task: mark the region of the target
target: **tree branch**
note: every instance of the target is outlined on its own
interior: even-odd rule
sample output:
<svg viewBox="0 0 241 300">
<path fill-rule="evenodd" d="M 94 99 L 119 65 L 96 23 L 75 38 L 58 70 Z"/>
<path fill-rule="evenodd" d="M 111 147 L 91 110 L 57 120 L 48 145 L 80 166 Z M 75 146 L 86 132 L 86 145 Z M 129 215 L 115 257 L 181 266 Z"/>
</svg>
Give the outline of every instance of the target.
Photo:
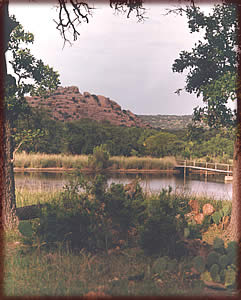
<svg viewBox="0 0 241 300">
<path fill-rule="evenodd" d="M 67 7 L 68 1 L 68 0 L 58 0 L 59 4 L 59 8 L 58 21 L 54 20 L 57 25 L 57 27 L 56 27 L 60 32 L 64 40 L 64 43 L 69 42 L 71 45 L 71 43 L 67 37 L 66 34 L 67 31 L 72 31 L 74 41 L 76 41 L 78 37 L 79 33 L 76 28 L 77 26 L 83 22 L 89 23 L 89 17 L 92 16 L 91 10 L 95 8 L 90 7 L 87 3 L 79 1 L 80 0 L 69 0 L 69 1 L 70 7 Z M 82 8 L 83 9 L 85 13 L 82 12 Z"/>
<path fill-rule="evenodd" d="M 131 13 L 134 11 L 136 12 L 136 16 L 138 20 L 138 22 L 140 22 L 144 21 L 147 17 L 144 16 L 146 9 L 141 5 L 143 5 L 143 1 L 141 0 L 110 0 L 110 7 L 116 9 L 114 10 L 118 13 L 126 13 L 127 11 L 127 18 L 129 18 Z"/>
</svg>

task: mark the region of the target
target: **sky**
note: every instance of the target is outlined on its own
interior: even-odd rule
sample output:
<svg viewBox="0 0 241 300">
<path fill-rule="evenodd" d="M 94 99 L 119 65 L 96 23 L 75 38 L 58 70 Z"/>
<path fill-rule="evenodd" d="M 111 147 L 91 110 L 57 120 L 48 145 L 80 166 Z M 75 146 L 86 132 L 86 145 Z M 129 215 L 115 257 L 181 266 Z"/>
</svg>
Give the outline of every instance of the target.
<svg viewBox="0 0 241 300">
<path fill-rule="evenodd" d="M 82 94 L 86 91 L 98 95 L 103 95 L 117 102 L 124 109 L 129 110 L 136 114 L 169 115 L 183 115 L 192 114 L 194 107 L 202 105 L 202 100 L 193 94 L 189 94 L 183 91 L 179 97 L 174 91 L 185 86 L 185 74 L 172 73 L 172 64 L 182 50 L 191 50 L 202 36 L 197 33 L 191 34 L 188 28 L 186 16 L 164 15 L 167 8 L 174 8 L 176 5 L 166 4 L 145 4 L 147 19 L 140 24 L 133 14 L 128 20 L 125 15 L 116 14 L 112 8 L 106 3 L 95 4 L 95 9 L 89 23 L 83 23 L 79 25 L 78 30 L 80 34 L 77 41 L 73 42 L 71 47 L 68 43 L 63 46 L 63 40 L 53 20 L 58 18 L 58 13 L 54 4 L 39 4 L 35 1 L 18 4 L 10 2 L 9 13 L 15 15 L 18 21 L 23 25 L 25 30 L 33 33 L 35 37 L 35 42 L 30 48 L 34 55 L 59 72 L 60 76 L 61 86 L 77 86 Z M 208 11 L 210 7 L 206 4 L 204 8 Z"/>
</svg>

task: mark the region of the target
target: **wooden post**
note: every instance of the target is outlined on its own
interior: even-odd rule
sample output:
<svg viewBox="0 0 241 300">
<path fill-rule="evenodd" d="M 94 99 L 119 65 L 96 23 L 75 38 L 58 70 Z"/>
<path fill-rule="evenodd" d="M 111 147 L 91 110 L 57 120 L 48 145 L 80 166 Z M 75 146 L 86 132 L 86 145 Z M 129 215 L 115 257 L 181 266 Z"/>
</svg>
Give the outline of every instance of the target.
<svg viewBox="0 0 241 300">
<path fill-rule="evenodd" d="M 208 171 L 206 169 L 205 174 L 205 182 L 207 182 Z"/>
</svg>

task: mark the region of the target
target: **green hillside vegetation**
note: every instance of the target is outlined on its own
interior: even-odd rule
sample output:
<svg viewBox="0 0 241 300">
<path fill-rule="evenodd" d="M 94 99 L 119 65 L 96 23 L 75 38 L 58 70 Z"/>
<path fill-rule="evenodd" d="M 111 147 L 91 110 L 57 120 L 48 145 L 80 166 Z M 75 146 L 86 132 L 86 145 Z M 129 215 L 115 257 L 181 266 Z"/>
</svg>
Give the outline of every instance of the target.
<svg viewBox="0 0 241 300">
<path fill-rule="evenodd" d="M 163 115 L 157 114 L 159 115 L 138 115 L 139 118 L 148 123 L 154 128 L 166 129 L 171 130 L 175 130 L 187 128 L 188 124 L 192 124 L 192 115 Z"/>
<path fill-rule="evenodd" d="M 25 139 L 18 151 L 30 153 L 64 154 L 75 155 L 87 155 L 92 154 L 95 147 L 105 144 L 110 156 L 135 156 L 140 157 L 147 156 L 161 158 L 167 156 L 173 156 L 177 158 L 184 158 L 190 159 L 203 158 L 209 161 L 213 160 L 225 163 L 232 159 L 234 134 L 233 130 L 219 129 L 210 129 L 199 127 L 189 124 L 186 129 L 173 130 L 147 129 L 134 127 L 114 126 L 107 122 L 101 123 L 87 119 L 69 122 L 62 122 L 49 118 L 45 112 L 32 109 L 32 113 L 26 118 L 18 120 L 15 125 L 15 148 L 17 148 L 20 142 Z M 23 136 L 19 139 L 20 133 L 38 130 L 41 134 L 36 135 L 29 140 Z"/>
</svg>

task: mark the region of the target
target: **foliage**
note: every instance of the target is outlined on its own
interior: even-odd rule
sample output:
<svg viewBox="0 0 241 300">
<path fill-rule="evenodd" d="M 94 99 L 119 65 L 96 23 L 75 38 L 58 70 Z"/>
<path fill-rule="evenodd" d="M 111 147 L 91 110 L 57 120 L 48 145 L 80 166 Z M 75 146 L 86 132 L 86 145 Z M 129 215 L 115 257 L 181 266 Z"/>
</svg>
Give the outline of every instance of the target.
<svg viewBox="0 0 241 300">
<path fill-rule="evenodd" d="M 204 30 L 203 40 L 198 42 L 190 52 L 186 51 L 182 51 L 178 59 L 176 59 L 173 65 L 173 72 L 182 72 L 188 69 L 185 90 L 190 93 L 194 93 L 198 96 L 202 95 L 204 104 L 204 107 L 195 109 L 194 114 L 195 120 L 199 120 L 203 119 L 209 126 L 218 127 L 222 126 L 227 127 L 234 124 L 234 113 L 227 105 L 228 100 L 233 98 L 237 89 L 236 83 L 237 65 L 237 53 L 236 48 L 238 44 L 238 35 L 237 8 L 236 4 L 225 3 L 214 6 L 212 13 L 207 16 L 203 13 L 199 7 L 195 6 L 189 6 L 185 9 L 179 9 L 180 14 L 184 11 L 188 19 L 188 23 L 191 33 Z"/>
<path fill-rule="evenodd" d="M 148 210 L 149 216 L 141 227 L 140 232 L 140 245 L 146 253 L 151 254 L 156 254 L 173 256 L 178 255 L 178 242 L 183 234 L 186 223 L 184 216 L 184 214 L 186 207 L 185 203 L 182 203 L 175 198 L 171 196 L 171 189 L 170 186 L 168 190 L 163 189 L 157 198 L 152 199 L 148 204 Z M 179 218 L 175 217 L 179 214 Z"/>
<path fill-rule="evenodd" d="M 10 39 L 8 45 L 8 50 L 10 53 L 10 58 L 9 62 L 12 67 L 14 75 L 8 74 L 7 79 L 5 92 L 6 96 L 5 102 L 7 115 L 9 119 L 13 123 L 21 114 L 25 114 L 29 112 L 28 106 L 24 97 L 25 95 L 29 93 L 33 95 L 44 95 L 50 91 L 56 89 L 59 83 L 59 74 L 50 67 L 44 64 L 42 60 L 38 60 L 31 54 L 30 49 L 22 47 L 28 44 L 34 42 L 34 38 L 33 33 L 25 32 L 21 24 L 12 15 L 12 19 L 15 23 L 15 27 L 10 36 Z"/>
<path fill-rule="evenodd" d="M 238 254 L 237 249 L 237 243 L 233 241 L 229 243 L 227 248 L 224 247 L 224 242 L 221 238 L 216 238 L 213 244 L 213 248 L 207 257 L 205 262 L 206 266 L 202 271 L 201 278 L 202 280 L 218 282 L 223 284 L 227 287 L 233 288 L 235 285 L 237 270 L 237 264 L 236 259 Z M 235 249 L 235 251 L 231 250 L 232 256 L 234 260 L 230 260 L 229 254 L 230 249 Z M 193 260 L 197 260 L 196 256 Z M 220 255 L 220 249 L 222 250 Z"/>
<path fill-rule="evenodd" d="M 149 155 L 158 157 L 162 157 L 170 155 L 178 155 L 176 154 L 183 150 L 184 146 L 183 142 L 178 140 L 176 135 L 169 133 L 164 132 L 160 132 L 155 135 L 151 136 L 146 139 L 144 143 L 146 154 Z"/>
<path fill-rule="evenodd" d="M 232 158 L 233 152 L 234 131 L 223 130 L 205 129 L 196 131 L 195 127 L 190 127 L 179 134 L 175 133 L 175 139 L 168 141 L 166 138 L 170 133 L 151 129 L 118 127 L 107 123 L 98 123 L 92 120 L 82 120 L 65 123 L 51 119 L 46 111 L 31 108 L 27 116 L 19 116 L 14 125 L 16 129 L 15 134 L 21 135 L 21 132 L 30 130 L 33 132 L 40 130 L 45 133 L 44 136 L 35 138 L 29 143 L 22 143 L 21 149 L 28 152 L 62 153 L 81 154 L 92 154 L 95 147 L 105 143 L 111 156 L 116 155 L 120 155 L 129 156 L 134 154 L 139 157 L 148 154 L 154 156 L 162 156 L 168 153 L 172 156 L 187 158 L 201 158 L 209 156 L 214 160 L 222 162 L 228 162 L 228 159 Z M 147 161 L 143 164 L 138 168 L 149 168 Z M 151 145 L 145 141 L 157 141 Z M 161 147 L 161 143 L 164 143 L 165 149 Z M 158 139 L 162 137 L 165 139 L 158 141 Z M 136 156 L 132 158 L 138 159 Z"/>
<path fill-rule="evenodd" d="M 47 243 L 48 247 L 56 246 L 56 243 L 60 242 L 71 247 L 71 249 L 87 249 L 88 251 L 107 250 L 114 245 L 121 239 L 126 241 L 129 237 L 129 230 L 133 227 L 138 226 L 143 219 L 145 214 L 145 205 L 143 201 L 142 191 L 138 185 L 134 198 L 130 199 L 127 193 L 124 189 L 123 185 L 113 184 L 107 189 L 106 180 L 103 175 L 96 175 L 93 181 L 89 180 L 78 173 L 73 176 L 73 178 L 65 188 L 61 195 L 43 206 L 39 223 L 35 228 L 36 236 L 40 238 L 41 242 Z"/>
<path fill-rule="evenodd" d="M 101 146 L 96 146 L 93 150 L 93 155 L 90 155 L 88 159 L 88 166 L 93 169 L 96 170 L 102 170 L 108 167 L 109 165 L 109 153 L 106 145 L 99 145 Z"/>
</svg>

